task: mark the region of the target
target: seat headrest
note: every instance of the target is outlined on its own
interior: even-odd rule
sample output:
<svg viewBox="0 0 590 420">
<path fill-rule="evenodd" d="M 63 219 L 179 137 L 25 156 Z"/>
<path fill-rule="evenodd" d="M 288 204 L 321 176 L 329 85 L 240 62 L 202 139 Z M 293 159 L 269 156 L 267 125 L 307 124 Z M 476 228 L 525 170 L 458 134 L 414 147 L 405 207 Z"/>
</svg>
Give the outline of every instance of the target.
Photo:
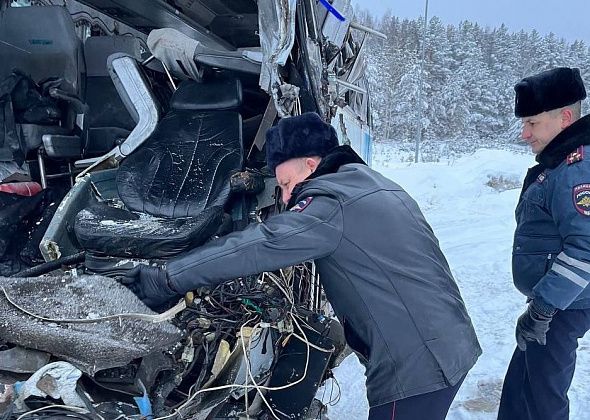
<svg viewBox="0 0 590 420">
<path fill-rule="evenodd" d="M 240 79 L 233 78 L 200 83 L 190 80 L 183 81 L 174 93 L 170 102 L 170 108 L 179 110 L 210 111 L 233 110 L 239 108 L 242 102 L 242 89 Z"/>
<path fill-rule="evenodd" d="M 69 93 L 80 94 L 81 74 L 85 72 L 82 54 L 82 43 L 78 37 L 74 23 L 67 9 L 61 6 L 30 6 L 28 7 L 10 7 L 0 12 L 0 74 L 0 79 L 10 74 L 13 69 L 17 68 L 29 75 L 37 82 L 48 77 L 60 77 L 64 79 L 61 88 Z"/>
<path fill-rule="evenodd" d="M 138 38 L 124 35 L 118 35 L 116 36 L 94 36 L 87 38 L 84 42 L 84 54 L 87 70 L 87 77 L 110 77 L 107 67 L 107 61 L 109 56 L 115 53 L 125 53 L 141 61 L 141 45 Z"/>
</svg>

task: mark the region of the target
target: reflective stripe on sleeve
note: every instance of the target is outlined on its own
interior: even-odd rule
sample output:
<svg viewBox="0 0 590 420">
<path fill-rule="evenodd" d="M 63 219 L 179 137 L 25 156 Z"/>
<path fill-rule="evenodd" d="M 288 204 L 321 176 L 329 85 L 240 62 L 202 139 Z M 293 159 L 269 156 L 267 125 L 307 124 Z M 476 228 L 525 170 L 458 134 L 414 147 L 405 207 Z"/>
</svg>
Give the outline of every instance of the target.
<svg viewBox="0 0 590 420">
<path fill-rule="evenodd" d="M 556 262 L 552 266 L 551 270 L 563 276 L 580 287 L 584 288 L 590 283 L 580 276 L 568 269 L 564 267 Z"/>
<path fill-rule="evenodd" d="M 590 264 L 581 261 L 570 257 L 564 252 L 562 252 L 557 256 L 557 260 L 563 261 L 564 262 L 585 272 L 590 274 Z"/>
</svg>

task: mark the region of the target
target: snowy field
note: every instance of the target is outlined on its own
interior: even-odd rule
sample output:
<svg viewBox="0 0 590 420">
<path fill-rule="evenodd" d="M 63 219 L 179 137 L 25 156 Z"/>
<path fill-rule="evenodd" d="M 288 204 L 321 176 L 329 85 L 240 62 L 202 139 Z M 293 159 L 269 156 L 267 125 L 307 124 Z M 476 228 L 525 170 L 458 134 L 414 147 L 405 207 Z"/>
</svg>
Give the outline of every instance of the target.
<svg viewBox="0 0 590 420">
<path fill-rule="evenodd" d="M 373 166 L 406 189 L 418 202 L 439 239 L 462 293 L 483 349 L 483 354 L 467 377 L 452 406 L 447 419 L 458 420 L 495 420 L 504 375 L 515 347 L 514 330 L 516 319 L 525 308 L 525 298 L 513 287 L 510 268 L 512 236 L 515 227 L 514 210 L 526 169 L 534 164 L 533 155 L 497 150 L 480 150 L 475 153 L 450 162 L 410 164 L 401 162 L 393 155 L 384 160 L 383 153 L 375 156 Z M 329 419 L 367 419 L 368 405 L 365 395 L 364 369 L 352 354 L 335 371 L 341 390 L 339 402 L 327 410 Z M 570 420 L 590 420 L 590 335 L 580 341 L 576 374 L 569 395 L 571 401 Z M 328 384 L 320 393 L 328 401 L 332 387 Z M 331 397 L 338 393 L 334 390 Z"/>
</svg>

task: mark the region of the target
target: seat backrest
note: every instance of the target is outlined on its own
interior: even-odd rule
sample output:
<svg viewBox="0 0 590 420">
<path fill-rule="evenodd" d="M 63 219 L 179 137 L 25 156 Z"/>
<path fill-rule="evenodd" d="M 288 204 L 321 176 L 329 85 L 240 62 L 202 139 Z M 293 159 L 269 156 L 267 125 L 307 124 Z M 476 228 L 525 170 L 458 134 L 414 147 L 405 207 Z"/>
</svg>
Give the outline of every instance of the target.
<svg viewBox="0 0 590 420">
<path fill-rule="evenodd" d="M 141 60 L 140 43 L 135 37 L 125 36 L 95 36 L 86 39 L 84 45 L 84 55 L 87 71 L 86 76 L 84 101 L 88 106 L 88 111 L 85 115 L 84 121 L 85 139 L 83 148 L 85 157 L 97 156 L 105 153 L 112 149 L 121 135 L 132 131 L 136 124 L 123 103 L 114 85 L 107 68 L 107 60 L 110 55 L 119 52 L 128 54 Z"/>
<path fill-rule="evenodd" d="M 31 6 L 29 7 L 10 7 L 0 12 L 0 74 L 0 78 L 6 77 L 12 70 L 16 68 L 31 76 L 35 82 L 50 77 L 61 77 L 65 80 L 61 87 L 65 92 L 79 95 L 82 76 L 85 70 L 82 55 L 82 44 L 76 33 L 73 21 L 67 9 L 60 6 Z"/>
<path fill-rule="evenodd" d="M 241 101 L 241 85 L 238 79 L 201 83 L 186 81 L 181 84 L 171 100 L 171 110 L 159 123 L 151 137 L 122 162 L 117 175 L 117 186 L 120 198 L 129 209 L 163 217 L 191 217 L 197 215 L 210 206 L 225 204 L 229 198 L 231 173 L 242 169 L 243 161 L 242 126 L 241 116 L 238 111 Z"/>
</svg>

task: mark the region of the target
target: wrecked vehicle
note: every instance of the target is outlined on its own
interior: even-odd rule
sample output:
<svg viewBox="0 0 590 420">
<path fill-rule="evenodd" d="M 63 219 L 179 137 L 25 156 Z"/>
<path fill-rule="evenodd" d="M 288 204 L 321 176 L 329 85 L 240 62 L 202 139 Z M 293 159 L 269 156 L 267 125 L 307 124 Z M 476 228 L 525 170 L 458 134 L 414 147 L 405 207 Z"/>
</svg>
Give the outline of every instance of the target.
<svg viewBox="0 0 590 420">
<path fill-rule="evenodd" d="M 314 418 L 324 411 L 323 403 L 313 398 L 344 347 L 340 324 L 332 319 L 312 263 L 230 281 L 213 290 L 196 291 L 159 315 L 151 311 L 117 280 L 137 263 L 157 264 L 216 237 L 242 228 L 282 209 L 275 180 L 265 167 L 264 149 L 265 131 L 281 118 L 313 110 L 335 126 L 343 143 L 350 143 L 365 160 L 370 161 L 370 110 L 363 49 L 365 38 L 375 32 L 353 22 L 349 0 L 322 2 L 260 0 L 256 1 L 206 0 L 83 0 L 57 6 L 39 0 L 24 8 L 3 1 L 0 17 L 0 103 L 4 112 L 0 154 L 1 272 L 0 287 L 0 413 L 1 418 L 153 418 L 229 419 Z"/>
</svg>

